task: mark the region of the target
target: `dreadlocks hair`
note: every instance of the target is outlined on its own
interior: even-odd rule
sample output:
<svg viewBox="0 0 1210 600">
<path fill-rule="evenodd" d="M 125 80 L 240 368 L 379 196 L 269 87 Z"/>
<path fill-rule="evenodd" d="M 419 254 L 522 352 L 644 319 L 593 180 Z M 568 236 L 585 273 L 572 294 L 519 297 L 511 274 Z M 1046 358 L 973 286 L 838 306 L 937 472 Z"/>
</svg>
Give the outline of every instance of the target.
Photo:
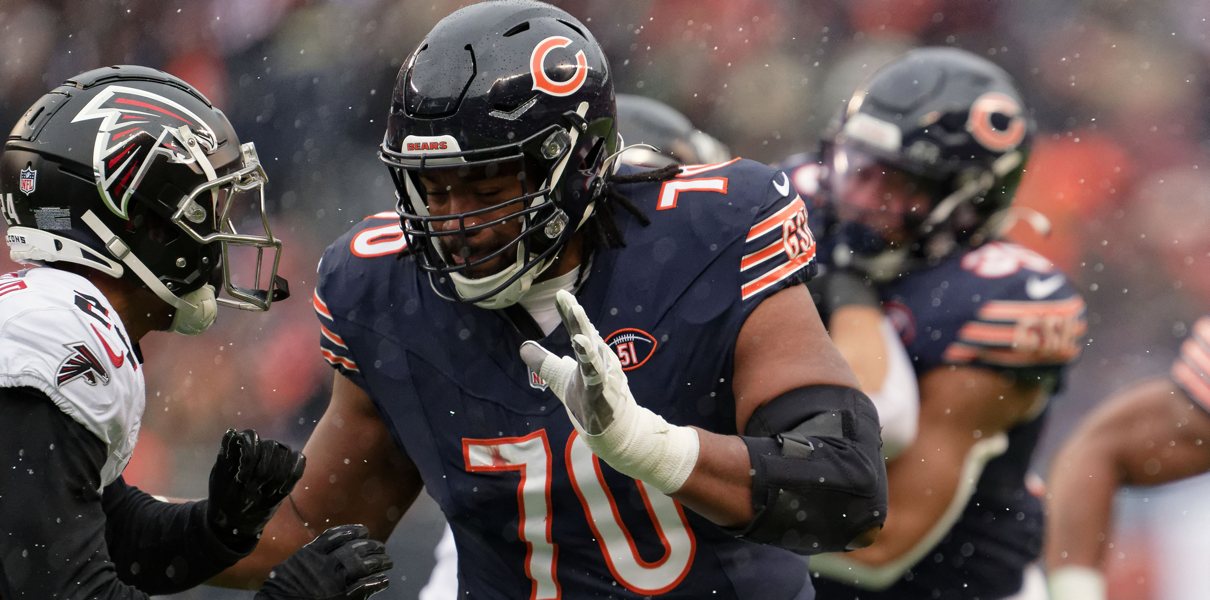
<svg viewBox="0 0 1210 600">
<path fill-rule="evenodd" d="M 615 219 L 616 208 L 619 207 L 636 218 L 644 228 L 650 224 L 650 218 L 626 195 L 619 190 L 620 186 L 637 183 L 662 182 L 674 178 L 680 171 L 680 165 L 672 164 L 659 169 L 624 175 L 611 175 L 606 180 L 600 197 L 596 203 L 596 213 L 587 225 L 589 237 L 597 244 L 606 248 L 620 248 L 626 245 Z"/>
</svg>

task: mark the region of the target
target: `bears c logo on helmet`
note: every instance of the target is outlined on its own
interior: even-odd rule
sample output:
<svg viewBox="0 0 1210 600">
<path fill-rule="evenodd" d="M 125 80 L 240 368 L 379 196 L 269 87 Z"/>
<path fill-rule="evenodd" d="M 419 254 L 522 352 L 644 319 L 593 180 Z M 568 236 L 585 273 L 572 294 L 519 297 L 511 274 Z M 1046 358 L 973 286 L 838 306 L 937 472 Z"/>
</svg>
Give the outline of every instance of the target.
<svg viewBox="0 0 1210 600">
<path fill-rule="evenodd" d="M 1014 99 L 1005 94 L 997 92 L 989 92 L 982 95 L 972 103 L 968 118 L 967 128 L 977 142 L 992 151 L 1005 152 L 1017 147 L 1025 138 L 1027 126 L 1021 107 Z M 999 127 L 992 119 L 997 116 L 1006 123 Z"/>
<path fill-rule="evenodd" d="M 208 154 L 217 147 L 216 134 L 198 116 L 176 102 L 147 91 L 113 84 L 94 97 L 73 119 L 72 123 L 95 119 L 101 119 L 94 147 L 93 160 L 94 174 L 101 197 L 110 210 L 123 219 L 130 218 L 127 212 L 129 201 L 156 155 L 163 155 L 171 162 L 187 164 L 194 160 L 177 139 L 176 129 L 187 125 Z"/>
<path fill-rule="evenodd" d="M 544 66 L 547 55 L 555 49 L 568 46 L 573 42 L 568 38 L 561 36 L 550 36 L 539 42 L 532 51 L 530 59 L 530 71 L 533 81 L 533 90 L 538 90 L 553 96 L 567 96 L 579 90 L 587 79 L 587 59 L 583 50 L 578 50 L 575 55 L 576 63 L 574 74 L 567 81 L 557 81 L 552 79 L 546 74 Z"/>
</svg>

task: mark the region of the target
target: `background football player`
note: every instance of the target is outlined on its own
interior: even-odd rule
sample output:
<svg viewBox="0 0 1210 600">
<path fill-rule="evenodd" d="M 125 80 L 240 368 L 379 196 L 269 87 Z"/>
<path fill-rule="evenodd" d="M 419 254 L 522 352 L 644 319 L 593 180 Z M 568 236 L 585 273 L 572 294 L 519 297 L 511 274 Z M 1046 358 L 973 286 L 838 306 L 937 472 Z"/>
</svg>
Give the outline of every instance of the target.
<svg viewBox="0 0 1210 600">
<path fill-rule="evenodd" d="M 152 330 L 199 334 L 214 322 L 219 304 L 262 312 L 287 295 L 285 283 L 276 273 L 280 246 L 264 213 L 263 188 L 266 177 L 251 143 L 241 144 L 226 117 L 190 85 L 166 73 L 138 66 L 115 66 L 82 73 L 46 94 L 25 113 L 8 137 L 0 161 L 0 203 L 7 226 L 6 238 L 13 260 L 40 266 L 0 276 L 0 456 L 6 461 L 0 473 L 0 595 L 5 598 L 143 598 L 193 587 L 252 551 L 266 522 L 303 473 L 304 459 L 299 453 L 248 430 L 227 432 L 210 475 L 208 499 L 187 503 L 165 503 L 125 483 L 121 475 L 134 447 L 144 409 L 143 359 L 137 343 Z M 389 560 L 362 527 L 334 528 L 277 567 L 257 598 L 359 598 L 384 587 Z M 248 249 L 253 265 L 235 263 L 231 256 Z"/>
<path fill-rule="evenodd" d="M 1210 471 L 1210 453 L 1204 444 L 1210 435 L 1210 349 L 1210 316 L 1203 317 L 1193 326 L 1168 377 L 1144 381 L 1121 391 L 1084 419 L 1053 460 L 1048 478 L 1046 560 L 1051 600 L 1105 600 L 1107 587 L 1100 571 L 1106 555 L 1115 492 L 1122 486 L 1156 485 L 1175 481 Z"/>
<path fill-rule="evenodd" d="M 256 554 L 230 574 L 262 576 L 267 565 L 311 535 L 305 524 L 359 520 L 383 539 L 423 487 L 443 508 L 458 545 L 460 592 L 478 597 L 548 598 L 597 594 L 624 597 L 810 598 L 814 595 L 797 555 L 867 545 L 886 516 L 877 415 L 828 337 L 801 282 L 810 275 L 814 250 L 804 207 L 783 174 L 751 160 L 653 171 L 613 170 L 618 149 L 611 73 L 599 46 L 582 23 L 563 11 L 539 2 L 487 2 L 458 10 L 436 25 L 400 70 L 382 151 L 398 189 L 399 213 L 372 217 L 335 242 L 323 258 L 315 303 L 323 328 L 323 352 L 337 373 L 332 402 L 307 445 L 308 470 L 293 496 L 299 513 L 279 511 Z M 362 482 L 357 495 L 336 482 Z"/>
<path fill-rule="evenodd" d="M 848 554 L 817 557 L 812 563 L 820 598 L 1006 598 L 1021 589 L 1025 569 L 1039 555 L 1042 531 L 1041 502 L 1026 490 L 1026 474 L 1048 399 L 1060 381 L 1064 366 L 1076 357 L 1085 327 L 1083 301 L 1048 259 L 998 238 L 1028 153 L 1032 124 L 1009 74 L 983 58 L 953 48 L 926 48 L 910 52 L 880 69 L 855 91 L 826 146 L 827 194 L 835 208 L 835 227 L 825 229 L 823 260 L 832 268 L 855 272 L 876 286 L 882 305 L 895 322 L 914 363 L 921 393 L 917 438 L 888 465 L 890 506 L 885 528 L 874 545 Z"/>
</svg>

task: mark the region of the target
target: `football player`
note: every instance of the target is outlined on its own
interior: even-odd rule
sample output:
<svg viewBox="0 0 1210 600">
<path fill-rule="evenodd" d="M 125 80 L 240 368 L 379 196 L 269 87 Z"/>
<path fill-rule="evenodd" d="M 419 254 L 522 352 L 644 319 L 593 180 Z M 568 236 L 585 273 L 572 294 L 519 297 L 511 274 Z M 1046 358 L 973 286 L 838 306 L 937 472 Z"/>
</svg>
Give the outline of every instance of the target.
<svg viewBox="0 0 1210 600">
<path fill-rule="evenodd" d="M 1048 480 L 1046 562 L 1051 600 L 1105 600 L 1107 587 L 1100 571 L 1109 540 L 1113 498 L 1120 486 L 1147 486 L 1168 483 L 1210 471 L 1210 453 L 1203 442 L 1210 437 L 1210 337 L 1210 316 L 1204 316 L 1193 326 L 1168 377 L 1144 381 L 1123 390 L 1087 416 L 1055 456 Z"/>
<path fill-rule="evenodd" d="M 919 385 L 919 422 L 915 440 L 887 465 L 891 504 L 886 525 L 875 544 L 848 554 L 816 557 L 811 563 L 820 597 L 840 599 L 988 599 L 1009 597 L 1021 588 L 1024 573 L 1041 551 L 1042 503 L 1026 489 L 1026 475 L 1049 398 L 1061 381 L 1063 370 L 1078 354 L 1085 327 L 1083 300 L 1046 258 L 998 238 L 1017 183 L 1025 167 L 1032 126 L 1017 89 L 1005 71 L 981 57 L 951 47 L 913 50 L 877 71 L 852 95 L 825 146 L 822 181 L 833 207 L 833 222 L 822 228 L 822 260 L 832 273 L 848 273 L 837 282 L 824 282 L 825 302 L 843 306 L 880 304 L 895 323 L 914 364 Z M 878 292 L 872 303 L 862 286 L 868 282 Z"/>
<path fill-rule="evenodd" d="M 0 162 L 0 203 L 7 226 L 6 240 L 15 261 L 36 266 L 0 277 L 0 476 L 0 594 L 4 599 L 87 598 L 134 599 L 184 590 L 202 582 L 252 551 L 266 522 L 303 473 L 303 455 L 275 441 L 261 439 L 251 430 L 227 432 L 210 475 L 208 499 L 186 503 L 165 503 L 124 482 L 121 474 L 134 448 L 145 403 L 143 364 L 138 342 L 153 329 L 198 335 L 214 322 L 219 304 L 260 312 L 287 295 L 285 282 L 276 273 L 281 242 L 273 236 L 263 206 L 264 173 L 252 143 L 241 144 L 226 117 L 190 85 L 164 72 L 137 66 L 113 66 L 80 74 L 43 96 L 26 112 L 7 139 Z M 257 598 L 359 598 L 384 586 L 388 559 L 362 526 L 334 528 L 274 569 Z M 230 257 L 243 249 L 255 265 L 237 264 Z M 260 275 L 259 279 L 238 279 L 240 273 Z M 261 272 L 263 254 L 273 254 Z"/>
<path fill-rule="evenodd" d="M 618 129 L 625 146 L 617 158 L 621 163 L 639 168 L 662 168 L 672 164 L 695 165 L 721 163 L 731 158 L 730 150 L 719 140 L 697 128 L 686 116 L 667 104 L 641 95 L 618 93 L 616 99 Z M 451 529 L 447 525 L 436 548 L 435 555 L 437 560 L 428 582 L 420 593 L 420 600 L 441 600 L 457 598 L 457 554 Z M 880 420 L 885 415 L 879 409 Z"/>
<path fill-rule="evenodd" d="M 381 153 L 398 187 L 398 212 L 369 217 L 331 245 L 322 260 L 314 304 L 322 322 L 322 353 L 337 371 L 332 402 L 306 447 L 310 467 L 291 496 L 299 511 L 279 511 L 263 536 L 267 542 L 234 575 L 256 573 L 311 535 L 308 526 L 356 520 L 384 539 L 423 487 L 439 503 L 453 530 L 459 558 L 459 594 L 477 598 L 640 597 L 802 599 L 815 597 L 798 555 L 866 546 L 885 519 L 884 470 L 879 450 L 877 414 L 825 333 L 802 282 L 812 271 L 814 248 L 803 205 L 784 174 L 750 160 L 642 171 L 620 165 L 612 76 L 601 49 L 584 24 L 562 10 L 538 1 L 477 3 L 448 15 L 425 37 L 400 70 Z"/>
</svg>

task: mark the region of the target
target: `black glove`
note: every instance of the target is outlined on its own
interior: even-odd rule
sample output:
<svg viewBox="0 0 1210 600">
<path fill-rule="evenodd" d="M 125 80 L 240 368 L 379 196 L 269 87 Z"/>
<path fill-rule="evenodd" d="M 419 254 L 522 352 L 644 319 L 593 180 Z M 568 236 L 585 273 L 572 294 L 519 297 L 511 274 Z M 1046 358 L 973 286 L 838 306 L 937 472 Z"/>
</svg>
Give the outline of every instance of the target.
<svg viewBox="0 0 1210 600">
<path fill-rule="evenodd" d="M 273 440 L 260 440 L 254 430 L 228 430 L 223 438 L 220 451 L 210 475 L 207 514 L 208 522 L 217 536 L 225 545 L 238 550 L 249 550 L 254 547 L 264 527 L 281 501 L 288 495 L 303 473 L 306 459 L 301 453 Z"/>
<path fill-rule="evenodd" d="M 843 307 L 852 305 L 880 308 L 881 304 L 878 292 L 868 277 L 862 273 L 851 269 L 832 267 L 809 282 L 808 286 L 823 321 L 826 325 L 834 312 Z"/>
<path fill-rule="evenodd" d="M 255 595 L 255 600 L 363 600 L 387 588 L 389 582 L 387 572 L 393 565 L 382 543 L 368 538 L 368 529 L 363 525 L 343 525 L 330 528 L 273 569 L 259 592 Z"/>
</svg>

